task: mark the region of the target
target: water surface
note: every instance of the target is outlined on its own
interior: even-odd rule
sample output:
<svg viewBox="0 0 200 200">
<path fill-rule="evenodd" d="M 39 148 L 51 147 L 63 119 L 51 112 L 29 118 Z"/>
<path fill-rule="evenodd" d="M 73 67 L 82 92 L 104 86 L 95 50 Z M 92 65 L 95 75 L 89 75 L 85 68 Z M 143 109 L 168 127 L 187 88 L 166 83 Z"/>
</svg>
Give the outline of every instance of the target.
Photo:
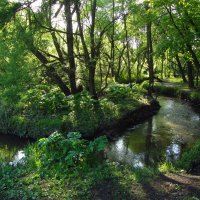
<svg viewBox="0 0 200 200">
<path fill-rule="evenodd" d="M 192 107 L 185 102 L 180 100 L 171 98 L 163 97 L 159 97 L 158 101 L 159 100 L 161 107 L 157 115 L 154 116 L 145 122 L 139 125 L 133 127 L 124 132 L 124 136 L 121 137 L 114 142 L 112 142 L 107 150 L 107 155 L 110 160 L 119 162 L 126 163 L 135 167 L 152 166 L 157 166 L 162 162 L 166 160 L 172 162 L 179 158 L 182 152 L 188 147 L 194 144 L 196 140 L 200 139 L 200 114 Z"/>
<path fill-rule="evenodd" d="M 0 163 L 6 163 L 15 164 L 21 160 L 24 156 L 24 150 L 23 150 L 27 143 L 28 145 L 29 141 L 30 140 L 20 138 L 16 136 L 12 135 L 8 135 L 0 134 Z"/>
</svg>

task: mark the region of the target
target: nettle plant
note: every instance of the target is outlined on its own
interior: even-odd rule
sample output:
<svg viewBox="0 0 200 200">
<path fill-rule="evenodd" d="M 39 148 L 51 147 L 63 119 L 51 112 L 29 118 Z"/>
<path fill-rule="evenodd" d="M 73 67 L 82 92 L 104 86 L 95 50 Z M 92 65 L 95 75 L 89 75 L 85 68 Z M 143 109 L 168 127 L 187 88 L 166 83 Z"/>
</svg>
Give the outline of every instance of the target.
<svg viewBox="0 0 200 200">
<path fill-rule="evenodd" d="M 97 161 L 96 157 L 98 153 L 103 152 L 108 143 L 107 138 L 104 136 L 97 138 L 92 141 L 88 141 L 81 138 L 81 134 L 77 132 L 69 132 L 66 137 L 60 133 L 56 132 L 47 138 L 43 138 L 38 141 L 34 146 L 29 148 L 28 157 L 29 161 L 33 164 L 33 166 L 37 168 L 41 174 L 46 175 L 57 175 L 62 174 L 71 170 L 80 169 L 87 169 L 93 166 Z"/>
</svg>

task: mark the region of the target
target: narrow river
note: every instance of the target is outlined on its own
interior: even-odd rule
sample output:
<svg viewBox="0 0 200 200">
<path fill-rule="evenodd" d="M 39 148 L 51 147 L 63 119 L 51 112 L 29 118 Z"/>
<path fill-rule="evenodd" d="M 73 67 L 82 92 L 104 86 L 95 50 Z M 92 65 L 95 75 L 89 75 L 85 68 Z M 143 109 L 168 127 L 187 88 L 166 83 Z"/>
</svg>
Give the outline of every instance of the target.
<svg viewBox="0 0 200 200">
<path fill-rule="evenodd" d="M 159 97 L 158 101 L 159 100 L 161 107 L 157 115 L 154 116 L 148 120 L 146 122 L 131 128 L 126 131 L 122 137 L 111 143 L 111 144 L 107 150 L 107 156 L 110 160 L 115 161 L 122 163 L 126 163 L 135 167 L 153 166 L 157 166 L 164 161 L 168 161 L 172 162 L 179 158 L 182 152 L 188 147 L 194 144 L 196 140 L 200 139 L 200 112 L 199 112 L 185 102 L 180 100 L 166 97 Z"/>
<path fill-rule="evenodd" d="M 180 156 L 184 149 L 193 145 L 196 140 L 200 139 L 200 112 L 199 112 L 185 102 L 180 100 L 166 97 L 159 97 L 159 101 L 162 106 L 157 115 L 154 116 L 145 122 L 139 125 L 133 127 L 124 132 L 123 136 L 110 144 L 106 151 L 107 156 L 110 160 L 122 163 L 126 163 L 135 167 L 152 166 L 156 166 L 166 160 L 173 162 L 175 160 Z M 23 150 L 28 141 L 14 136 L 6 135 L 0 135 L 0 162 L 9 162 L 15 164 L 24 156 Z"/>
</svg>

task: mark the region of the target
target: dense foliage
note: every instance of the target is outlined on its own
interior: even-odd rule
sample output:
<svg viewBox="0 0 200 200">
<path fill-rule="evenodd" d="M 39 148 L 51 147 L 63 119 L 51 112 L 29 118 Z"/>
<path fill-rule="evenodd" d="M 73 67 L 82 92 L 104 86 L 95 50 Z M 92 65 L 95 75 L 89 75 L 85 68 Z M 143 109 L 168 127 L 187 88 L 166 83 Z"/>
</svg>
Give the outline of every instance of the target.
<svg viewBox="0 0 200 200">
<path fill-rule="evenodd" d="M 0 128 L 2 133 L 10 133 L 22 136 L 29 136 L 34 138 L 38 138 L 49 135 L 55 131 L 60 131 L 64 132 L 77 131 L 85 135 L 93 134 L 99 127 L 106 126 L 122 117 L 129 112 L 149 103 L 145 96 L 145 90 L 136 85 L 130 88 L 126 85 L 112 85 L 105 90 L 105 95 L 97 100 L 92 99 L 88 92 L 84 91 L 78 94 L 66 97 L 57 90 L 49 90 L 46 94 L 45 87 L 41 87 L 29 90 L 25 93 L 21 95 L 21 99 L 14 105 L 6 103 L 1 105 L 0 115 L 2 116 L 1 124 Z"/>
<path fill-rule="evenodd" d="M 15 166 L 0 163 L 0 197 L 4 199 L 72 199 L 87 199 L 92 198 L 89 192 L 97 184 L 103 180 L 112 180 L 113 185 L 116 179 L 118 184 L 115 196 L 124 199 L 129 198 L 128 193 L 130 183 L 134 181 L 143 181 L 157 175 L 158 171 L 154 169 L 130 169 L 115 163 L 106 162 L 102 158 L 98 160 L 107 143 L 106 137 L 101 137 L 91 141 L 84 140 L 88 137 L 96 138 L 95 131 L 110 125 L 122 118 L 132 111 L 149 104 L 154 92 L 170 96 L 179 97 L 192 101 L 197 104 L 200 102 L 199 82 L 200 64 L 200 7 L 199 0 L 143 0 L 20 0 L 0 0 L 0 133 L 15 134 L 19 136 L 36 138 L 41 140 L 27 147 L 24 163 L 19 163 Z M 179 166 L 189 171 L 196 164 L 194 160 L 199 161 L 199 144 L 190 151 L 184 154 Z M 174 170 L 174 166 L 170 164 L 161 165 L 161 171 Z M 178 80 L 178 84 L 171 84 L 172 79 Z"/>
<path fill-rule="evenodd" d="M 193 0 L 188 3 L 184 1 L 167 1 L 163 4 L 161 0 L 147 1 L 127 1 L 121 0 L 109 1 L 99 1 L 95 0 L 87 1 L 62 1 L 58 0 L 52 1 L 22 1 L 2 0 L 0 6 L 0 40 L 0 103 L 1 107 L 0 112 L 1 119 L 0 126 L 1 132 L 10 132 L 20 135 L 29 135 L 33 137 L 41 137 L 57 130 L 76 131 L 83 133 L 90 133 L 101 125 L 99 119 L 103 119 L 102 123 L 111 121 L 121 116 L 119 105 L 121 92 L 118 99 L 118 87 L 112 86 L 119 83 L 129 84 L 130 88 L 136 88 L 135 83 L 142 83 L 146 81 L 146 88 L 151 96 L 155 79 L 161 81 L 172 76 L 181 78 L 191 88 L 198 85 L 199 65 L 199 5 L 197 0 Z M 192 99 L 198 99 L 198 93 L 192 93 Z M 108 93 L 108 97 L 101 97 Z M 94 102 L 99 99 L 99 103 Z"/>
<path fill-rule="evenodd" d="M 183 169 L 189 172 L 191 171 L 195 171 L 195 169 L 198 173 L 199 172 L 198 169 L 199 171 L 200 157 L 200 141 L 198 141 L 192 148 L 185 152 L 183 154 L 181 158 L 176 164 L 177 167 L 181 169 Z"/>
</svg>

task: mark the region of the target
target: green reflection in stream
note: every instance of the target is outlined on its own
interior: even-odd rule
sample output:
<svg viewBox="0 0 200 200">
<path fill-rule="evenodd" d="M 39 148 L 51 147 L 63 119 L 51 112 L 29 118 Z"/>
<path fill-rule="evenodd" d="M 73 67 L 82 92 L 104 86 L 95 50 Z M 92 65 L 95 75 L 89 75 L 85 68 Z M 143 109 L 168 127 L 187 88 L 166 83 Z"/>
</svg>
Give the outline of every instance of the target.
<svg viewBox="0 0 200 200">
<path fill-rule="evenodd" d="M 188 104 L 182 101 L 175 99 L 160 97 L 159 100 L 162 107 L 161 108 L 158 114 L 154 116 L 150 119 L 143 123 L 126 131 L 124 136 L 113 142 L 107 150 L 107 154 L 109 159 L 111 160 L 129 164 L 136 167 L 151 166 L 155 166 L 159 165 L 163 161 L 167 160 L 172 162 L 178 158 L 183 150 L 187 147 L 191 146 L 197 139 L 200 139 L 200 115 L 193 110 Z"/>
</svg>

